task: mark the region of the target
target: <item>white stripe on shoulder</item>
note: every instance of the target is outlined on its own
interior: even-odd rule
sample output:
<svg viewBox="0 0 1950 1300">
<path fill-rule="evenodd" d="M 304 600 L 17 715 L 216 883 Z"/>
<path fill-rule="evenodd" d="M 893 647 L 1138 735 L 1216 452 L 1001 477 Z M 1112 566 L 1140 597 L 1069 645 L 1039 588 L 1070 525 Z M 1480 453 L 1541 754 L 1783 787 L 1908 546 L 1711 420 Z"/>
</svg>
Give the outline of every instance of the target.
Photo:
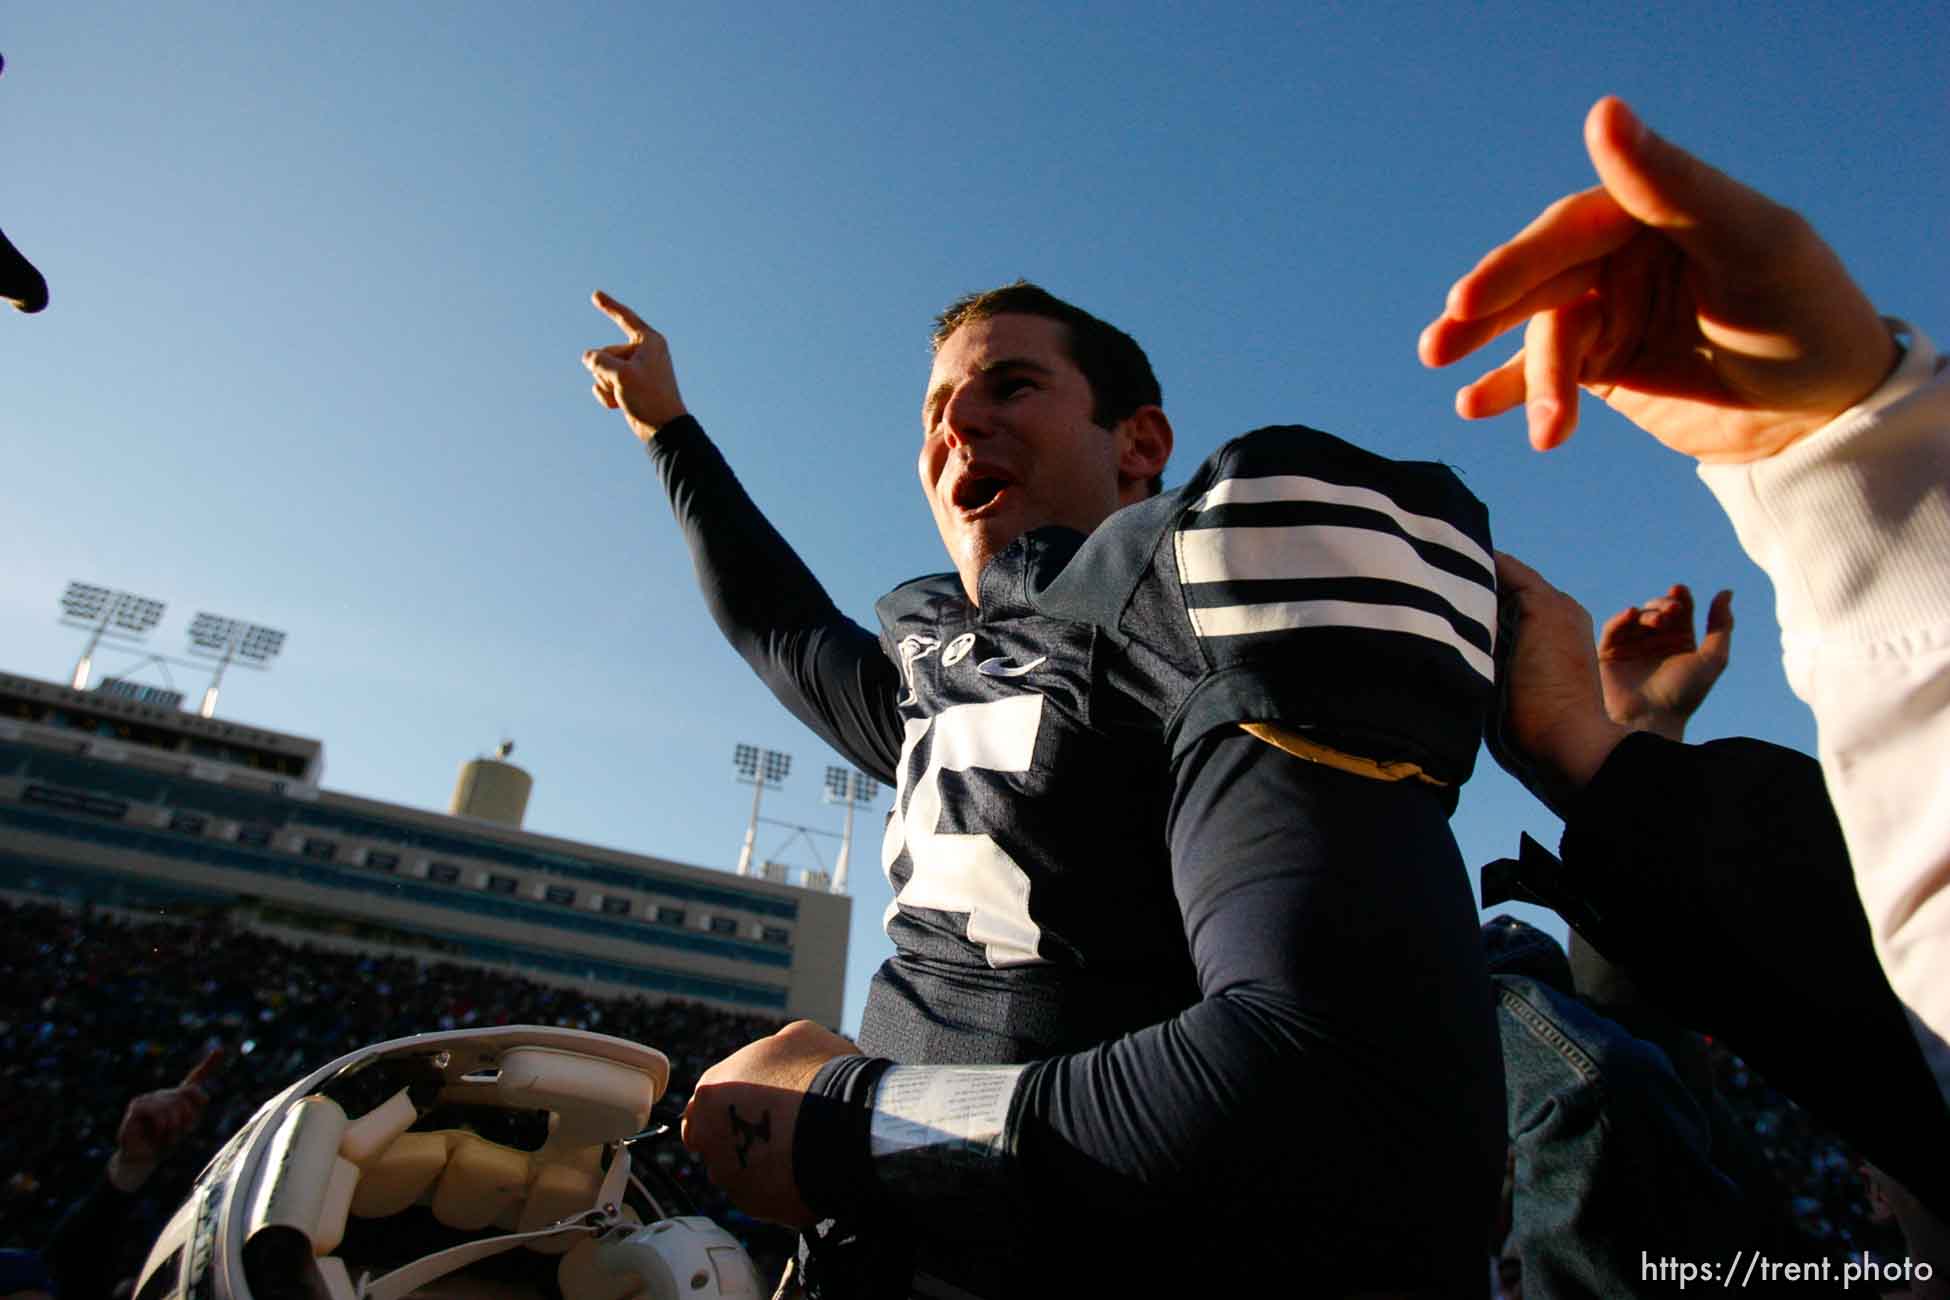
<svg viewBox="0 0 1950 1300">
<path fill-rule="evenodd" d="M 1313 627 L 1357 627 L 1416 635 L 1451 646 L 1487 681 L 1495 679 L 1492 657 L 1459 636 L 1447 619 L 1416 608 L 1327 600 L 1238 605 L 1189 610 L 1196 633 L 1207 638 L 1254 634 Z"/>
<path fill-rule="evenodd" d="M 1356 527 L 1334 525 L 1246 526 L 1181 530 L 1179 537 L 1180 579 L 1187 584 L 1259 580 L 1355 578 L 1387 580 L 1430 590 L 1493 635 L 1497 613 L 1496 595 L 1490 587 L 1429 565 L 1410 543 L 1393 534 Z"/>
<path fill-rule="evenodd" d="M 1337 484 L 1308 476 L 1277 475 L 1262 477 L 1226 479 L 1216 484 L 1191 505 L 1192 511 L 1203 511 L 1227 504 L 1255 504 L 1290 501 L 1341 504 L 1371 509 L 1392 516 L 1409 536 L 1448 547 L 1479 563 L 1487 572 L 1494 573 L 1494 558 L 1470 537 L 1445 520 L 1408 511 L 1384 493 L 1373 489 Z"/>
</svg>

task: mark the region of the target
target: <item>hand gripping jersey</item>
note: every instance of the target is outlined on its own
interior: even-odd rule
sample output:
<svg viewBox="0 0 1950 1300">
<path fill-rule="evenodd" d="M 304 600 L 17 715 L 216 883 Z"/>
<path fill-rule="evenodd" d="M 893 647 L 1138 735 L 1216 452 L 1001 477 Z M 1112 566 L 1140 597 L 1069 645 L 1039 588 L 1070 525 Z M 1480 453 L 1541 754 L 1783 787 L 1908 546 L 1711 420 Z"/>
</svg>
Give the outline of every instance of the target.
<svg viewBox="0 0 1950 1300">
<path fill-rule="evenodd" d="M 1322 1289 L 1474 1285 L 1502 1156 L 1502 1080 L 1472 898 L 1446 819 L 1473 761 L 1491 691 L 1494 573 L 1484 510 L 1445 468 L 1385 460 L 1310 428 L 1268 428 L 1227 443 L 1181 489 L 1120 511 L 1087 538 L 1061 528 L 1032 531 L 990 562 L 975 606 L 950 574 L 913 581 L 881 600 L 879 641 L 843 618 L 686 421 L 651 443 L 720 626 L 787 706 L 862 768 L 897 786 L 881 858 L 896 895 L 885 921 L 897 951 L 874 977 L 855 1056 L 823 1069 L 797 1122 L 794 1168 L 803 1196 L 861 1250 L 826 1269 L 829 1295 L 872 1291 L 1058 1295 L 1122 1269 L 1152 1281 L 1179 1265 L 1213 1277 L 1271 1278 L 1266 1242 Z M 1189 1205 L 1205 1206 L 1255 1247 L 1164 1262 L 1143 1250 L 1157 1222 Z M 1030 1266 L 1067 1259 L 1075 1275 Z"/>
</svg>

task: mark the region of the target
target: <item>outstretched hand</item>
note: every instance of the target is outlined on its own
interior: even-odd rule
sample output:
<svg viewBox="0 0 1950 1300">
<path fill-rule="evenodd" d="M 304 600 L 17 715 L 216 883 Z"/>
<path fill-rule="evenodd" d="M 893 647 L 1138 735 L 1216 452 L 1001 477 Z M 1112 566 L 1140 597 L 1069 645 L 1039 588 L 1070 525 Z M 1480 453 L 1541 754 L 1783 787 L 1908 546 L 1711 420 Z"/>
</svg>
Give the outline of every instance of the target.
<svg viewBox="0 0 1950 1300">
<path fill-rule="evenodd" d="M 661 427 L 686 414 L 665 337 L 650 327 L 627 306 L 599 290 L 592 295 L 593 304 L 624 331 L 626 342 L 585 351 L 581 360 L 592 376 L 594 396 L 607 408 L 622 410 L 634 434 L 647 445 Z"/>
<path fill-rule="evenodd" d="M 1682 584 L 1671 587 L 1666 595 L 1623 610 L 1607 621 L 1600 632 L 1597 651 L 1606 712 L 1615 722 L 1635 730 L 1646 730 L 1681 741 L 1687 721 L 1707 696 L 1729 662 L 1733 621 L 1730 590 L 1717 593 L 1709 608 L 1704 639 L 1695 640 L 1693 594 Z"/>
<path fill-rule="evenodd" d="M 1454 284 L 1443 313 L 1420 337 L 1419 354 L 1429 366 L 1447 366 L 1520 325 L 1524 344 L 1513 357 L 1457 392 L 1456 411 L 1465 419 L 1485 418 L 1525 405 L 1533 447 L 1548 451 L 1568 439 L 1576 426 L 1580 387 L 1591 392 L 1667 446 L 1705 462 L 1745 462 L 1772 455 L 1827 423 L 1880 385 L 1900 356 L 1888 330 L 1838 258 L 1799 215 L 1705 164 L 1644 128 L 1623 101 L 1607 96 L 1592 108 L 1585 122 L 1585 145 L 1602 184 L 1558 200 Z"/>
</svg>

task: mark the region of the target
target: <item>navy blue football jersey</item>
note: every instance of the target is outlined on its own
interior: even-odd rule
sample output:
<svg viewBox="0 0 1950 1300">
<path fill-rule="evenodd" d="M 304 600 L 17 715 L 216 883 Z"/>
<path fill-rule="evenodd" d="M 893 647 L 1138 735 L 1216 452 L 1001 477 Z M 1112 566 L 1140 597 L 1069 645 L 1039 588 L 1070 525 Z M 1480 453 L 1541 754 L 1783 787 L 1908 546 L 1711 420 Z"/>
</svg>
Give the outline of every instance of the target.
<svg viewBox="0 0 1950 1300">
<path fill-rule="evenodd" d="M 1197 997 L 1181 921 L 1171 888 L 1162 814 L 1170 793 L 1156 722 L 1104 685 L 1102 635 L 1088 623 L 1045 616 L 985 584 L 981 609 L 971 606 L 953 574 L 907 584 L 880 602 L 888 654 L 901 668 L 902 745 L 881 862 L 896 892 L 884 924 L 897 952 L 877 974 L 860 1034 L 864 1049 L 899 1060 L 921 1062 L 1018 1062 L 1076 1049 L 1171 1015 Z M 990 574 L 1013 572 L 1025 552 L 1040 553 L 1041 538 L 997 558 Z"/>
<path fill-rule="evenodd" d="M 902 1061 L 1020 1061 L 1075 1048 L 1157 1020 L 1196 998 L 1163 832 L 1175 760 L 1217 727 L 1260 726 L 1288 751 L 1377 779 L 1412 779 L 1452 790 L 1470 774 L 1490 693 L 1495 590 L 1485 510 L 1445 467 L 1388 460 L 1308 428 L 1265 428 L 1226 444 L 1182 488 L 1121 511 L 1088 538 L 1064 529 L 1036 530 L 1005 550 L 983 571 L 978 609 L 951 573 L 910 582 L 879 602 L 885 652 L 901 669 L 902 754 L 881 860 L 896 893 L 884 924 L 898 951 L 875 981 L 861 1046 Z"/>
</svg>

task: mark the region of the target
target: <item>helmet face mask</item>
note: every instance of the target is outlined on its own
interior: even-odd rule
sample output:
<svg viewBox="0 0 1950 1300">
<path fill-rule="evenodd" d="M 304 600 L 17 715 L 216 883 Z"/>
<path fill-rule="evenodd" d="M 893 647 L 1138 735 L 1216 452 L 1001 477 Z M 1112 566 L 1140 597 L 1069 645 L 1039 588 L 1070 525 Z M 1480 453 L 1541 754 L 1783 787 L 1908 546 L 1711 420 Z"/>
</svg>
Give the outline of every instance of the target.
<svg viewBox="0 0 1950 1300">
<path fill-rule="evenodd" d="M 513 1026 L 420 1035 L 363 1048 L 313 1072 L 265 1104 L 213 1158 L 151 1252 L 135 1293 L 142 1300 L 397 1300 L 407 1297 L 462 1296 L 484 1300 L 624 1300 L 635 1296 L 757 1294 L 756 1274 L 736 1241 L 706 1219 L 670 1219 L 635 1175 L 628 1152 L 669 1081 L 669 1061 L 658 1051 L 606 1035 L 549 1027 Z M 701 1260 L 712 1276 L 695 1288 Z"/>
</svg>

